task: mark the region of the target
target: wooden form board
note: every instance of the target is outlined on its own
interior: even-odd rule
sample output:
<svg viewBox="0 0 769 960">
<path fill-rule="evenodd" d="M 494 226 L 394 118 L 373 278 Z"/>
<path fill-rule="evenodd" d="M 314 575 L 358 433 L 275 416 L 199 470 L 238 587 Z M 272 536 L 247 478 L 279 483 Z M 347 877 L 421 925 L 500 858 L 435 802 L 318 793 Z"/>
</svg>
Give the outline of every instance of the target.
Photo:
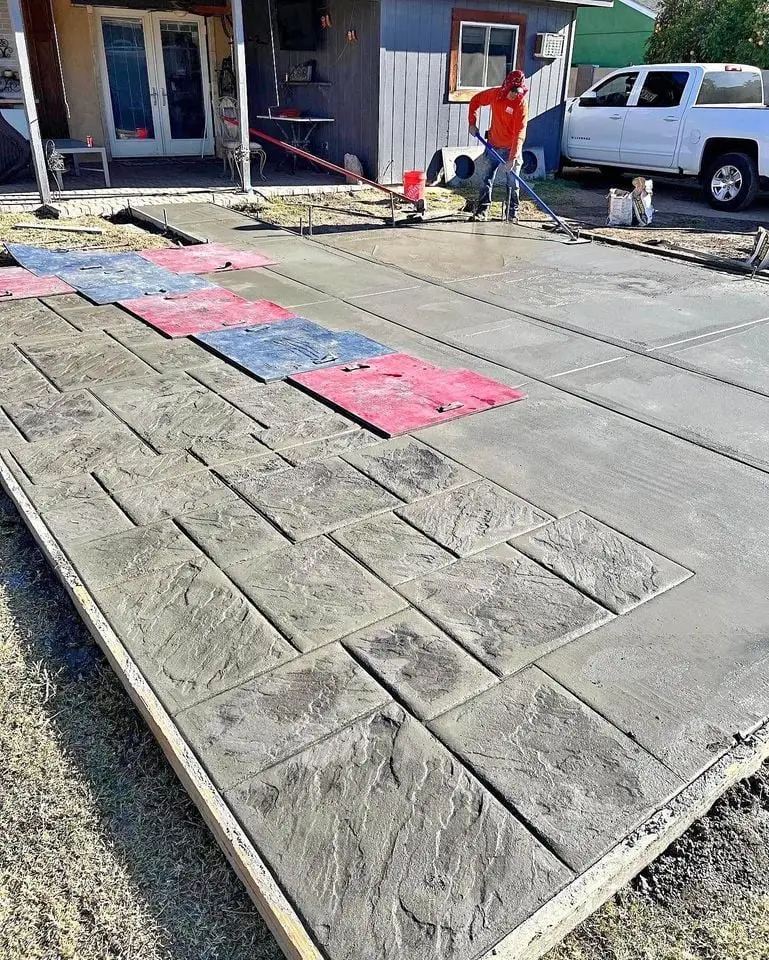
<svg viewBox="0 0 769 960">
<path fill-rule="evenodd" d="M 99 609 L 9 469 L 0 456 L 0 483 L 15 505 L 44 555 L 61 581 L 78 612 L 143 717 L 275 937 L 288 960 L 324 960 L 298 916 L 139 669 Z M 580 876 L 573 880 L 479 960 L 538 960 L 634 876 L 655 859 L 736 782 L 755 773 L 769 757 L 769 721 L 729 749 L 677 795 Z"/>
</svg>

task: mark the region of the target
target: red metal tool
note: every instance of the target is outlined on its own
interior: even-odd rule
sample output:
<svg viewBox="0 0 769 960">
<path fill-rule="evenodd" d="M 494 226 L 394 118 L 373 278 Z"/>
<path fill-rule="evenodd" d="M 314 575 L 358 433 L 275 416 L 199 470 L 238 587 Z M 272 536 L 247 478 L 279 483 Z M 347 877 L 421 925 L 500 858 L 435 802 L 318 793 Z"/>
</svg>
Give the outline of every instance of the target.
<svg viewBox="0 0 769 960">
<path fill-rule="evenodd" d="M 319 158 L 305 150 L 291 145 L 281 140 L 266 134 L 254 128 L 249 128 L 249 133 L 259 139 L 280 147 L 295 155 L 339 174 L 346 178 L 362 182 L 373 188 L 389 195 L 395 199 L 414 207 L 418 213 L 424 213 L 426 208 L 424 200 L 414 201 L 407 196 L 357 174 L 353 174 L 349 171 L 326 160 Z M 240 125 L 234 118 L 222 117 L 225 122 L 236 127 Z"/>
</svg>

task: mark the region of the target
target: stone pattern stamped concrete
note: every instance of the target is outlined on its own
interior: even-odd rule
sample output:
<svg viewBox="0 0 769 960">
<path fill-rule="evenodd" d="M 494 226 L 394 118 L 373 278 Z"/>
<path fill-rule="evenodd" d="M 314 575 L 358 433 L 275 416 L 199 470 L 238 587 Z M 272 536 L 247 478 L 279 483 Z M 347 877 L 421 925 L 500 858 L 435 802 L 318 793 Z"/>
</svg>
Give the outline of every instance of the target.
<svg viewBox="0 0 769 960">
<path fill-rule="evenodd" d="M 720 590 L 726 580 L 747 591 L 750 567 L 739 565 L 766 545 L 734 506 L 712 524 L 715 491 L 735 490 L 748 500 L 754 470 L 707 452 L 692 471 L 702 484 L 688 497 L 682 477 L 693 447 L 543 382 L 527 386 L 527 401 L 386 441 L 290 384 L 265 384 L 186 339 L 166 339 L 118 307 L 95 307 L 77 294 L 0 304 L 0 456 L 197 760 L 283 895 L 283 911 L 293 908 L 308 939 L 291 955 L 314 960 L 487 960 L 521 955 L 514 938 L 562 896 L 579 898 L 587 877 L 720 752 L 732 731 L 749 729 L 762 708 L 731 683 L 728 710 L 709 685 L 714 662 L 737 675 L 751 653 L 724 627 L 736 616 Z M 478 303 L 394 271 L 366 265 L 282 234 L 236 233 L 253 222 L 229 213 L 216 232 L 221 241 L 269 245 L 280 266 L 211 277 L 251 298 L 328 306 L 328 316 L 366 318 L 365 332 L 401 351 L 423 342 L 409 325 L 473 333 Z M 557 337 L 534 320 L 509 319 L 500 304 L 491 319 L 510 333 L 495 356 L 491 337 L 480 361 L 445 342 L 452 366 L 504 372 L 511 387 L 523 383 L 519 372 L 504 367 L 517 324 L 550 342 L 546 375 L 613 359 L 617 351 L 577 333 Z M 741 601 L 746 638 L 766 634 L 746 592 Z M 549 919 L 525 943 L 527 960 L 547 946 Z M 338 278 L 356 297 L 355 309 L 325 293 Z M 714 577 L 709 556 L 723 547 L 721 566 Z M 679 698 L 659 679 L 672 675 Z"/>
</svg>

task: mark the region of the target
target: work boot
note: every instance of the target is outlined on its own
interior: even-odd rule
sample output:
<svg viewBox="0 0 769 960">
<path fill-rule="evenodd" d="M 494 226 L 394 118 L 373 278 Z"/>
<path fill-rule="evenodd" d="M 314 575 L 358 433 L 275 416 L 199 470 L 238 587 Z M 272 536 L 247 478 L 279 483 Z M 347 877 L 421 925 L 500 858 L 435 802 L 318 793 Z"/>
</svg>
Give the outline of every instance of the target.
<svg viewBox="0 0 769 960">
<path fill-rule="evenodd" d="M 519 223 L 518 212 L 517 210 L 510 209 L 506 218 L 508 223 L 517 224 Z"/>
<path fill-rule="evenodd" d="M 489 214 L 488 209 L 477 209 L 472 219 L 477 222 L 487 222 Z"/>
</svg>

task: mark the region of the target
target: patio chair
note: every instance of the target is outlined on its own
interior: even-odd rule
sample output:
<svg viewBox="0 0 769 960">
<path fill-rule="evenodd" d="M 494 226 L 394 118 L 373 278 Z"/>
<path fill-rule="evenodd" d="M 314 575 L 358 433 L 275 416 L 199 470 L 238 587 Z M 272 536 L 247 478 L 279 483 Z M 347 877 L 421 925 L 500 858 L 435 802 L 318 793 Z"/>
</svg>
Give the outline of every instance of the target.
<svg viewBox="0 0 769 960">
<path fill-rule="evenodd" d="M 219 101 L 218 109 L 220 132 L 220 140 L 223 153 L 223 173 L 229 168 L 232 182 L 234 182 L 236 170 L 240 178 L 239 160 L 241 145 L 241 140 L 236 136 L 238 128 L 226 122 L 228 120 L 239 120 L 238 101 L 231 97 L 222 97 Z M 267 160 L 267 155 L 262 145 L 258 141 L 250 140 L 250 153 L 251 159 L 256 159 L 258 164 L 258 175 L 261 180 L 266 180 L 264 170 Z"/>
<path fill-rule="evenodd" d="M 58 152 L 54 141 L 49 139 L 45 144 L 45 149 L 46 165 L 56 184 L 59 194 L 63 192 L 64 188 L 63 183 L 63 175 L 67 169 L 64 156 Z"/>
</svg>

